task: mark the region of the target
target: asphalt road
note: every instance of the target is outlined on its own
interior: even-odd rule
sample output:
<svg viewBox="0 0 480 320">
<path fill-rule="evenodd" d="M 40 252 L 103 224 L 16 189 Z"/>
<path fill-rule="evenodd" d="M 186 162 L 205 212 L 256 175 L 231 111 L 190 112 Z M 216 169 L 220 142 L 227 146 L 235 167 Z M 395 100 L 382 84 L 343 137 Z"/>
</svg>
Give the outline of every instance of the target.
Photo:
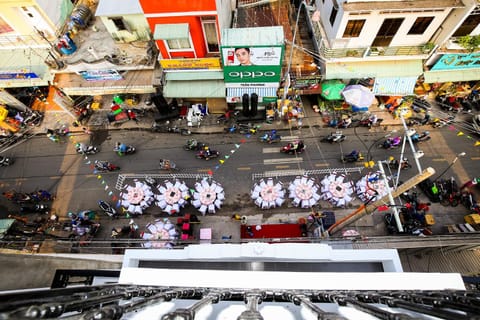
<svg viewBox="0 0 480 320">
<path fill-rule="evenodd" d="M 276 144 L 267 144 L 260 142 L 258 134 L 250 136 L 237 134 L 197 135 L 187 137 L 176 134 L 153 133 L 145 131 L 119 131 L 103 132 L 94 137 L 93 143 L 99 146 L 101 151 L 95 155 L 84 156 L 75 153 L 74 142 L 89 142 L 90 137 L 86 135 L 79 135 L 55 144 L 44 136 L 37 136 L 9 151 L 7 155 L 16 159 L 12 166 L 0 168 L 0 191 L 15 190 L 21 192 L 29 192 L 40 189 L 45 189 L 57 195 L 53 207 L 59 215 L 64 216 L 70 211 L 75 212 L 88 209 L 97 209 L 97 201 L 101 199 L 108 200 L 110 190 L 118 194 L 115 188 L 118 172 L 101 174 L 101 178 L 93 170 L 92 165 L 95 159 L 107 160 L 121 167 L 121 173 L 160 173 L 158 163 L 159 158 L 170 159 L 176 163 L 182 173 L 212 173 L 215 180 L 223 184 L 227 197 L 225 204 L 235 209 L 255 206 L 248 197 L 253 184 L 252 174 L 271 173 L 302 169 L 309 170 L 330 169 L 340 171 L 346 167 L 362 167 L 363 163 L 340 163 L 340 156 L 354 149 L 360 150 L 366 155 L 369 148 L 373 161 L 386 160 L 389 156 L 400 157 L 401 149 L 387 150 L 377 148 L 377 144 L 384 139 L 385 134 L 396 134 L 378 128 L 375 132 L 364 128 L 350 128 L 342 131 L 347 137 L 345 142 L 332 144 L 320 142 L 321 138 L 334 130 L 327 128 L 310 127 L 299 130 L 279 132 L 285 140 Z M 447 171 L 443 177 L 454 175 L 460 185 L 478 174 L 480 149 L 474 146 L 475 137 L 458 136 L 457 132 L 445 127 L 437 129 L 422 127 L 419 131 L 427 130 L 431 132 L 432 139 L 415 145 L 426 154 L 421 159 L 422 167 L 432 166 L 437 172 L 436 177 L 447 168 L 458 153 L 466 151 L 466 156 L 461 158 Z M 221 153 L 221 157 L 207 161 L 195 159 L 195 152 L 182 150 L 187 138 L 195 138 Z M 283 144 L 298 138 L 303 139 L 307 147 L 305 152 L 297 156 L 282 154 L 278 151 Z M 118 141 L 133 145 L 137 148 L 136 154 L 120 157 L 113 151 L 114 143 Z M 18 213 L 18 207 L 2 197 L 0 201 L 0 214 L 3 218 L 9 213 Z M 401 180 L 406 180 L 417 172 L 415 167 L 401 172 Z M 414 164 L 411 150 L 407 147 L 404 155 Z M 356 182 L 366 171 L 360 173 L 353 173 L 351 177 Z M 147 212 L 160 213 L 159 208 L 149 208 Z M 280 178 L 284 182 L 291 181 L 294 176 Z M 231 214 L 231 211 L 222 209 L 218 214 Z M 316 176 L 321 181 L 323 175 Z"/>
</svg>

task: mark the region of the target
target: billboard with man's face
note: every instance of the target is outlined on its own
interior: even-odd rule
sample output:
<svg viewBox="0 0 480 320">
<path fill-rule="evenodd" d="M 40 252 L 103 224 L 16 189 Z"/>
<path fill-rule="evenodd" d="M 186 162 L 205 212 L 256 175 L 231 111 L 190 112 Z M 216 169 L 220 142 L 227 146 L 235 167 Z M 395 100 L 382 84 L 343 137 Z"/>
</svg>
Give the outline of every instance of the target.
<svg viewBox="0 0 480 320">
<path fill-rule="evenodd" d="M 247 47 L 221 47 L 224 70 L 225 82 L 234 83 L 256 83 L 279 82 L 281 77 L 281 71 L 283 50 L 283 46 Z"/>
</svg>

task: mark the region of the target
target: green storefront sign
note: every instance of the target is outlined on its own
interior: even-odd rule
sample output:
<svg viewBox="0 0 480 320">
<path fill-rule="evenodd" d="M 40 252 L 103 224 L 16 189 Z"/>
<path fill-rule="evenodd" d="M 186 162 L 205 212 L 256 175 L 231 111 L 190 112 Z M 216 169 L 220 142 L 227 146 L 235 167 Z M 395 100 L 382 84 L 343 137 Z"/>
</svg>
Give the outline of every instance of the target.
<svg viewBox="0 0 480 320">
<path fill-rule="evenodd" d="M 281 66 L 232 66 L 230 67 L 224 67 L 224 77 L 226 83 L 257 83 L 276 82 L 280 82 L 281 72 Z"/>
</svg>

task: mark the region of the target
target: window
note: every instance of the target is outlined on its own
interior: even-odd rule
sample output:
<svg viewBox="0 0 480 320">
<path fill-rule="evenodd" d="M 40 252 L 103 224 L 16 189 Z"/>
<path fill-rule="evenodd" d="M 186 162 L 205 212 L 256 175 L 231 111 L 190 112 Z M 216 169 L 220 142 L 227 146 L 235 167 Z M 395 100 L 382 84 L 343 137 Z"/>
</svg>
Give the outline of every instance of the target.
<svg viewBox="0 0 480 320">
<path fill-rule="evenodd" d="M 469 35 L 477 26 L 480 20 L 480 12 L 476 13 L 474 13 L 469 15 L 464 21 L 461 26 L 457 29 L 453 35 L 453 37 L 459 37 Z"/>
<path fill-rule="evenodd" d="M 360 34 L 362 30 L 366 20 L 362 19 L 363 20 L 349 20 L 345 29 L 343 36 L 343 38 L 348 38 L 359 37 Z"/>
<path fill-rule="evenodd" d="M 109 18 L 114 24 L 117 29 L 117 30 L 121 31 L 122 30 L 126 30 L 130 32 L 131 31 L 128 25 L 124 20 L 122 17 L 112 17 L 110 18 Z"/>
<path fill-rule="evenodd" d="M 191 49 L 191 45 L 189 39 L 187 38 L 183 39 L 174 39 L 168 40 L 166 41 L 169 49 L 172 50 L 178 50 L 187 49 Z"/>
<path fill-rule="evenodd" d="M 203 27 L 205 40 L 207 48 L 208 53 L 217 52 L 219 52 L 218 40 L 216 26 L 216 22 L 214 17 L 207 17 L 202 19 L 202 23 Z"/>
<path fill-rule="evenodd" d="M 336 18 L 337 12 L 338 14 L 338 9 L 336 7 L 332 7 L 332 11 L 329 19 L 331 25 L 333 26 Z"/>
<path fill-rule="evenodd" d="M 433 21 L 434 17 L 418 17 L 408 32 L 408 34 L 413 35 L 422 35 L 431 23 Z"/>
<path fill-rule="evenodd" d="M 14 30 L 4 19 L 0 17 L 0 34 L 8 33 L 14 31 Z"/>
</svg>

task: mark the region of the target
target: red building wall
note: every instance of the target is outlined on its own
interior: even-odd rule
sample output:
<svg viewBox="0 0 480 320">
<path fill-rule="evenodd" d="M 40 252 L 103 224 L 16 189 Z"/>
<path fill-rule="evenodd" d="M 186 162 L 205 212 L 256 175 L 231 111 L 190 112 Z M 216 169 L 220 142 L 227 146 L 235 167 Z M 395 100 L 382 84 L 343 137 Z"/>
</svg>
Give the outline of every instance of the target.
<svg viewBox="0 0 480 320">
<path fill-rule="evenodd" d="M 197 58 L 205 57 L 207 53 L 201 21 L 201 17 L 205 16 L 205 12 L 214 12 L 217 22 L 217 30 L 218 28 L 218 21 L 215 0 L 202 0 L 198 1 L 176 0 L 159 0 L 155 1 L 149 0 L 140 0 L 140 3 L 146 16 L 149 25 L 153 33 L 157 24 L 165 24 L 188 23 L 190 28 L 190 33 L 195 52 L 190 51 L 176 51 L 169 54 L 163 40 L 157 40 L 156 42 L 161 54 L 164 59 L 173 58 L 194 58 L 196 53 Z M 172 16 L 165 15 L 165 13 L 174 13 Z M 156 18 L 155 15 L 162 15 Z M 217 34 L 220 35 L 218 29 Z"/>
</svg>

